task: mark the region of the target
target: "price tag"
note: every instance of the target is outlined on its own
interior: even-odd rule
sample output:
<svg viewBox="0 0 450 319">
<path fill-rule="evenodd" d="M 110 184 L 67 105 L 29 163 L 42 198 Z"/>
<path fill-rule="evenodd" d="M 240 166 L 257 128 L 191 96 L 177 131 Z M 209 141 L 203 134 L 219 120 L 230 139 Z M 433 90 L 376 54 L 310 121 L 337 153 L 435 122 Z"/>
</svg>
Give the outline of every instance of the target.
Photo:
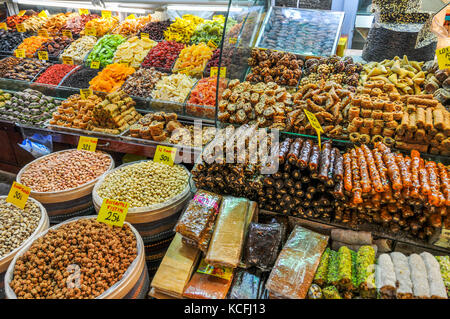
<svg viewBox="0 0 450 319">
<path fill-rule="evenodd" d="M 85 31 L 85 35 L 92 36 L 96 36 L 96 29 L 94 28 L 86 28 Z"/>
<path fill-rule="evenodd" d="M 87 99 L 89 96 L 93 94 L 93 93 L 92 89 L 80 89 L 80 94 L 83 99 Z"/>
<path fill-rule="evenodd" d="M 438 61 L 439 69 L 444 70 L 442 69 L 450 68 L 450 46 L 447 46 L 449 47 L 438 49 L 436 50 L 436 54 Z"/>
<path fill-rule="evenodd" d="M 125 18 L 128 19 L 136 19 L 136 16 L 133 14 L 132 14 L 127 17 Z"/>
<path fill-rule="evenodd" d="M 102 18 L 111 18 L 112 14 L 111 11 L 102 10 L 101 12 Z"/>
<path fill-rule="evenodd" d="M 90 68 L 95 69 L 99 69 L 100 65 L 100 61 L 92 61 L 90 65 Z"/>
<path fill-rule="evenodd" d="M 24 209 L 25 206 L 28 198 L 30 194 L 31 188 L 13 181 L 13 184 L 11 188 L 7 197 L 6 201 L 22 209 Z"/>
<path fill-rule="evenodd" d="M 38 15 L 39 17 L 43 17 L 44 18 L 48 17 L 48 16 L 45 10 L 42 10 Z"/>
<path fill-rule="evenodd" d="M 18 16 L 23 16 L 26 12 L 26 10 L 21 10 L 20 12 L 19 10 Z"/>
<path fill-rule="evenodd" d="M 63 56 L 62 58 L 63 64 L 72 65 L 74 65 L 74 61 L 73 61 L 72 57 L 67 56 Z"/>
<path fill-rule="evenodd" d="M 438 241 L 434 243 L 434 245 L 445 248 L 450 248 L 450 229 L 448 229 L 442 228 L 440 237 Z"/>
<path fill-rule="evenodd" d="M 162 163 L 171 166 L 173 166 L 177 151 L 177 149 L 172 147 L 168 147 L 160 145 L 158 145 L 155 152 L 154 156 L 153 161 L 156 162 Z"/>
<path fill-rule="evenodd" d="M 237 42 L 237 38 L 233 37 L 234 38 L 229 38 L 229 43 L 232 44 L 236 44 Z"/>
<path fill-rule="evenodd" d="M 315 129 L 318 136 L 319 148 L 321 151 L 321 144 L 320 133 L 322 133 L 324 132 L 319 122 L 314 114 L 309 111 L 305 109 L 304 110 L 304 111 L 312 127 Z"/>
<path fill-rule="evenodd" d="M 82 136 L 80 136 L 78 145 L 77 150 L 83 150 L 88 151 L 95 152 L 98 140 L 98 138 Z"/>
<path fill-rule="evenodd" d="M 16 49 L 15 52 L 15 56 L 18 58 L 24 58 L 26 57 L 25 52 L 25 50 L 23 49 Z"/>
<path fill-rule="evenodd" d="M 108 224 L 114 226 L 122 227 L 126 217 L 129 207 L 129 203 L 105 198 L 103 201 L 97 217 L 97 221 Z"/>
<path fill-rule="evenodd" d="M 49 61 L 47 60 L 49 60 L 48 53 L 47 51 L 38 51 L 38 56 L 39 60 Z"/>
<path fill-rule="evenodd" d="M 26 30 L 23 24 L 21 23 L 19 24 L 18 25 L 17 23 L 16 28 L 18 32 L 26 32 Z"/>
<path fill-rule="evenodd" d="M 209 46 L 215 48 L 217 48 L 217 44 L 212 40 L 209 40 L 207 44 Z"/>
<path fill-rule="evenodd" d="M 42 37 L 49 37 L 47 30 L 43 29 L 39 29 L 38 31 L 38 35 Z"/>
<path fill-rule="evenodd" d="M 219 72 L 218 67 L 211 67 L 210 72 L 210 77 L 212 77 L 217 76 L 218 72 Z M 226 76 L 226 67 L 220 67 L 220 75 L 218 76 L 225 78 Z"/>
<path fill-rule="evenodd" d="M 234 269 L 221 266 L 214 266 L 207 264 L 204 258 L 202 258 L 202 259 L 197 270 L 198 273 L 201 273 L 210 275 L 228 280 L 230 280 L 232 276 L 233 272 L 233 270 Z"/>
<path fill-rule="evenodd" d="M 0 29 L 2 29 L 7 30 L 7 26 L 6 23 L 0 23 Z"/>
<path fill-rule="evenodd" d="M 63 30 L 62 32 L 63 36 L 65 36 L 69 38 L 73 38 L 72 32 L 69 30 Z"/>
<path fill-rule="evenodd" d="M 86 15 L 90 14 L 89 9 L 85 9 L 82 8 L 78 9 L 79 14 L 82 15 Z"/>
<path fill-rule="evenodd" d="M 149 34 L 147 33 L 141 33 L 141 39 L 149 39 Z"/>
</svg>

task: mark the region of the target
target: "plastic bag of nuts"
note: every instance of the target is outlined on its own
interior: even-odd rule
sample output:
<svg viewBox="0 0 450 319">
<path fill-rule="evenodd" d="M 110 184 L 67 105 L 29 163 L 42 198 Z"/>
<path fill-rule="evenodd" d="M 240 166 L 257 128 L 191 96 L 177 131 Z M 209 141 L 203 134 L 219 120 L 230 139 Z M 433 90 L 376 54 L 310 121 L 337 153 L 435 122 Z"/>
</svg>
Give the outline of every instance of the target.
<svg viewBox="0 0 450 319">
<path fill-rule="evenodd" d="M 39 298 L 58 299 L 129 298 L 131 292 L 141 298 L 145 296 L 147 287 L 142 283 L 147 279 L 143 245 L 142 239 L 135 229 L 125 221 L 123 227 L 113 227 L 97 221 L 95 215 L 72 219 L 51 228 L 37 237 L 20 251 L 11 263 L 5 276 L 5 290 L 7 299 L 35 299 Z M 136 282 L 130 283 L 131 276 L 141 278 Z"/>
</svg>

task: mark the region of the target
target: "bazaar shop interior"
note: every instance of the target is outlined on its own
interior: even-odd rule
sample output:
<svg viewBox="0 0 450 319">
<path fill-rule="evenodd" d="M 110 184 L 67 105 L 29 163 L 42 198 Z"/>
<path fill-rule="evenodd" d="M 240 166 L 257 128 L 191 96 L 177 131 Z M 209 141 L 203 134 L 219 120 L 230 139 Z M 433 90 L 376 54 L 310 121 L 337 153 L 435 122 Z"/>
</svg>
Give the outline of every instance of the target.
<svg viewBox="0 0 450 319">
<path fill-rule="evenodd" d="M 269 0 L 87 1 L 13 0 L 0 3 L 0 299 L 448 299 L 450 292 L 450 7 L 445 0 Z"/>
</svg>

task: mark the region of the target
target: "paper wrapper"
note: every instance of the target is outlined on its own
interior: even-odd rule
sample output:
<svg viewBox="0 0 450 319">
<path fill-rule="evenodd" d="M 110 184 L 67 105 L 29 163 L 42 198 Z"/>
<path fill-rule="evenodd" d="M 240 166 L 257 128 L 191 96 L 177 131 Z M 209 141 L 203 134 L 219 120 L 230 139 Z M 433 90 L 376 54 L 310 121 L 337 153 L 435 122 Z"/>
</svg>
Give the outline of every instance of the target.
<svg viewBox="0 0 450 319">
<path fill-rule="evenodd" d="M 304 299 L 312 282 L 322 254 L 327 246 L 328 241 L 328 237 L 306 229 L 300 226 L 296 226 L 292 232 L 288 240 L 284 246 L 271 273 L 267 282 L 266 287 L 272 296 L 294 299 Z"/>
<path fill-rule="evenodd" d="M 244 238 L 245 228 L 247 224 L 247 215 L 250 202 L 246 198 L 225 197 L 220 208 L 219 215 L 217 219 L 213 235 L 205 259 L 208 264 L 233 268 L 237 267 L 240 261 Z"/>
<path fill-rule="evenodd" d="M 195 299 L 225 299 L 232 282 L 232 278 L 228 279 L 220 278 L 215 276 L 196 272 L 192 277 L 183 294 L 183 296 L 188 298 Z"/>
<path fill-rule="evenodd" d="M 180 234 L 176 234 L 165 255 L 155 275 L 150 287 L 154 288 L 159 292 L 177 298 L 181 298 L 186 285 L 189 281 L 193 271 L 197 263 L 200 253 L 198 249 L 182 244 L 182 237 Z"/>
</svg>

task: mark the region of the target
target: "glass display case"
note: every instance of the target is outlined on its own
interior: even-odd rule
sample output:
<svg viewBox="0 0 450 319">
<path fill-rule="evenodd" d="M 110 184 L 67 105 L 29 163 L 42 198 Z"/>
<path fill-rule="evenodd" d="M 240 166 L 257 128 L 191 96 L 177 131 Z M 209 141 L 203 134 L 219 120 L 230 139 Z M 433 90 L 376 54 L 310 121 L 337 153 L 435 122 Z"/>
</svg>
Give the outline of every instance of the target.
<svg viewBox="0 0 450 319">
<path fill-rule="evenodd" d="M 261 48 L 272 49 L 290 52 L 304 56 L 329 56 L 335 53 L 338 41 L 341 34 L 341 29 L 345 12 L 341 12 L 322 10 L 313 10 L 278 7 L 271 7 L 266 16 L 257 41 L 256 46 Z"/>
</svg>

